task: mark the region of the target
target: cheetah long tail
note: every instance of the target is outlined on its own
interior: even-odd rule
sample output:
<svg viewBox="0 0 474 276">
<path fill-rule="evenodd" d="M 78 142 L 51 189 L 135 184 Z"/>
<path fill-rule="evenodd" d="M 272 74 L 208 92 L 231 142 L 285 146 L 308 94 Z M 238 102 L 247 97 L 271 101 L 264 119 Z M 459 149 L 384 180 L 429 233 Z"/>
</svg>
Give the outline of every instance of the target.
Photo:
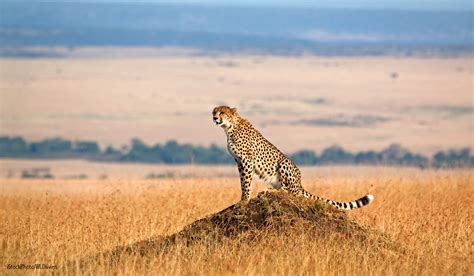
<svg viewBox="0 0 474 276">
<path fill-rule="evenodd" d="M 349 202 L 340 202 L 327 199 L 317 196 L 310 194 L 306 192 L 311 198 L 319 200 L 327 203 L 341 210 L 348 210 L 360 208 L 366 205 L 367 205 L 374 200 L 374 196 L 370 194 L 368 194 L 356 200 Z"/>
</svg>

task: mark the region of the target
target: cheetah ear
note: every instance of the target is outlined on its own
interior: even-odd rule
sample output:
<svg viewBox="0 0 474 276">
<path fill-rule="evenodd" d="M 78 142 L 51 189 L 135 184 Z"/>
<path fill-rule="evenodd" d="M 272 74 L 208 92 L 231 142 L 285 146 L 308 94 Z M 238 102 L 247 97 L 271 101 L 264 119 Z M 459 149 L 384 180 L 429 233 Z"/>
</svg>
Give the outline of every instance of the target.
<svg viewBox="0 0 474 276">
<path fill-rule="evenodd" d="M 231 108 L 231 110 L 234 115 L 238 115 L 237 110 L 237 108 L 233 107 L 235 108 Z"/>
</svg>

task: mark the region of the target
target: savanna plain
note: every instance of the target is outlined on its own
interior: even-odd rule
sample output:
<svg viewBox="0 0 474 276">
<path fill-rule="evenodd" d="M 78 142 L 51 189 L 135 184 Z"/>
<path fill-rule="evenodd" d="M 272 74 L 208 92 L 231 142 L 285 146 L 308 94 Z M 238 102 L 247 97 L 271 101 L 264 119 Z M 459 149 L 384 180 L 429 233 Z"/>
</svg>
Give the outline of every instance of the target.
<svg viewBox="0 0 474 276">
<path fill-rule="evenodd" d="M 137 137 L 151 145 L 173 139 L 179 142 L 204 145 L 215 144 L 225 146 L 224 133 L 212 123 L 210 112 L 215 106 L 228 105 L 238 108 L 239 114 L 248 119 L 273 143 L 286 153 L 307 149 L 319 152 L 335 143 L 350 151 L 381 150 L 393 143 L 399 143 L 414 152 L 430 155 L 439 150 L 464 147 L 473 148 L 472 137 L 474 110 L 472 105 L 473 75 L 472 59 L 468 57 L 451 58 L 339 57 L 330 58 L 314 56 L 290 57 L 222 55 L 197 57 L 168 55 L 157 57 L 115 58 L 52 58 L 48 59 L 0 58 L 0 135 L 18 135 L 32 141 L 55 137 L 82 140 L 96 140 L 104 147 L 112 145 L 118 148 Z"/>
<path fill-rule="evenodd" d="M 303 186 L 312 193 L 335 200 L 350 201 L 368 193 L 375 195 L 375 201 L 363 208 L 341 214 L 322 210 L 316 205 L 308 209 L 311 217 L 321 216 L 331 223 L 316 224 L 265 205 L 267 222 L 281 222 L 233 236 L 201 235 L 197 242 L 170 242 L 165 246 L 153 242 L 196 227 L 195 221 L 206 218 L 238 202 L 241 193 L 236 166 L 171 166 L 163 164 L 111 164 L 78 160 L 31 160 L 1 159 L 0 167 L 0 274 L 33 272 L 29 270 L 7 269 L 8 265 L 43 264 L 57 268 L 41 272 L 143 275 L 148 274 L 286 274 L 333 274 L 474 275 L 473 226 L 474 172 L 467 169 L 444 170 L 385 167 L 302 167 Z M 61 137 L 74 140 L 97 140 L 102 148 L 109 145 L 119 148 L 136 136 L 151 145 L 173 139 L 183 143 L 225 146 L 225 135 L 212 122 L 210 113 L 214 106 L 224 104 L 234 106 L 285 154 L 306 148 L 318 152 L 335 143 L 351 151 L 380 150 L 393 143 L 400 143 L 414 152 L 430 155 L 439 150 L 464 147 L 473 148 L 472 58 L 410 58 L 384 57 L 352 58 L 240 56 L 168 56 L 123 58 L 119 56 L 110 58 L 73 57 L 44 59 L 0 58 L 0 135 L 19 136 L 32 141 L 53 137 Z M 55 179 L 20 179 L 23 169 L 50 168 Z M 107 254 L 125 246 L 128 251 L 113 263 L 105 261 Z M 295 214 L 306 215 L 292 199 L 285 199 Z M 149 244 L 146 254 L 137 247 L 126 247 L 138 243 Z M 253 198 L 267 186 L 257 182 Z M 150 172 L 165 178 L 144 179 Z M 355 231 L 348 231 L 344 225 L 360 225 Z M 250 201 L 249 206 L 258 206 L 262 201 Z M 78 175 L 86 175 L 88 179 L 74 179 Z M 256 215 L 266 215 L 257 208 Z"/>
<path fill-rule="evenodd" d="M 372 238 L 358 239 L 332 231 L 316 235 L 298 223 L 290 224 L 276 231 L 255 231 L 245 237 L 236 237 L 216 240 L 213 236 L 195 243 L 178 243 L 155 250 L 146 256 L 132 251 L 112 265 L 106 262 L 87 262 L 79 266 L 80 261 L 115 248 L 161 236 L 167 236 L 177 232 L 194 221 L 219 211 L 237 202 L 241 196 L 237 177 L 206 177 L 142 180 L 137 179 L 37 180 L 3 179 L 0 188 L 1 273 L 26 272 L 5 269 L 8 264 L 44 264 L 57 266 L 56 272 L 115 272 L 121 274 L 285 274 L 289 275 L 314 274 L 436 274 L 473 275 L 473 241 L 472 236 L 474 187 L 472 170 L 428 170 L 375 167 L 325 167 L 320 168 L 302 168 L 305 178 L 303 184 L 311 193 L 337 200 L 350 200 L 369 192 L 376 196 L 370 205 L 347 213 L 347 219 L 383 235 L 390 243 L 381 243 Z M 267 186 L 257 183 L 253 196 Z"/>
</svg>

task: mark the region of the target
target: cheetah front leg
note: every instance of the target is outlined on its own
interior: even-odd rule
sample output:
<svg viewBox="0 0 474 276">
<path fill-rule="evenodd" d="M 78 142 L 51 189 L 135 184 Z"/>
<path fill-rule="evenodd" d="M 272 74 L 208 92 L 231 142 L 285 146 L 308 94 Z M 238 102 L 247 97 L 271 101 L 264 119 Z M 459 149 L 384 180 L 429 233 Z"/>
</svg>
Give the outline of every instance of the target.
<svg viewBox="0 0 474 276">
<path fill-rule="evenodd" d="M 242 194 L 241 197 L 241 201 L 249 201 L 252 190 L 252 177 L 253 167 L 251 162 L 237 162 L 240 176 Z"/>
</svg>

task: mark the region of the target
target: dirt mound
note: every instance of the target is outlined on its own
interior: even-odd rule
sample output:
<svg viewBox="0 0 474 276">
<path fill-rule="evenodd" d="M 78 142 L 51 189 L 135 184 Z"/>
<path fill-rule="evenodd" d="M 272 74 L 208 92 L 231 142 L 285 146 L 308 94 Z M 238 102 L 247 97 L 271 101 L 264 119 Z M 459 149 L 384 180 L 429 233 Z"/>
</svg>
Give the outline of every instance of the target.
<svg viewBox="0 0 474 276">
<path fill-rule="evenodd" d="M 368 230 L 348 218 L 345 212 L 336 209 L 322 202 L 310 200 L 300 197 L 296 197 L 283 191 L 262 193 L 257 197 L 251 200 L 247 203 L 238 203 L 227 208 L 217 213 L 199 220 L 187 226 L 181 231 L 168 238 L 176 241 L 181 240 L 191 243 L 211 236 L 216 240 L 227 238 L 235 238 L 244 236 L 250 238 L 263 232 L 288 231 L 295 229 L 302 229 L 324 233 L 331 232 L 337 232 L 346 235 L 358 235 L 362 237 Z"/>
<path fill-rule="evenodd" d="M 113 250 L 94 257 L 95 260 L 100 259 L 112 265 L 116 264 L 125 255 L 156 256 L 174 248 L 190 247 L 197 243 L 206 243 L 212 245 L 231 240 L 238 240 L 246 243 L 257 242 L 270 236 L 294 235 L 305 234 L 314 237 L 315 242 L 327 235 L 340 235 L 341 239 L 358 243 L 370 240 L 371 248 L 378 243 L 385 248 L 389 240 L 383 235 L 365 226 L 360 225 L 348 217 L 346 212 L 340 211 L 324 203 L 294 196 L 282 191 L 263 193 L 246 203 L 240 202 L 221 211 L 198 220 L 187 226 L 179 232 L 165 237 L 156 237 L 126 246 L 119 247 Z M 83 260 L 82 264 L 91 260 Z"/>
</svg>

